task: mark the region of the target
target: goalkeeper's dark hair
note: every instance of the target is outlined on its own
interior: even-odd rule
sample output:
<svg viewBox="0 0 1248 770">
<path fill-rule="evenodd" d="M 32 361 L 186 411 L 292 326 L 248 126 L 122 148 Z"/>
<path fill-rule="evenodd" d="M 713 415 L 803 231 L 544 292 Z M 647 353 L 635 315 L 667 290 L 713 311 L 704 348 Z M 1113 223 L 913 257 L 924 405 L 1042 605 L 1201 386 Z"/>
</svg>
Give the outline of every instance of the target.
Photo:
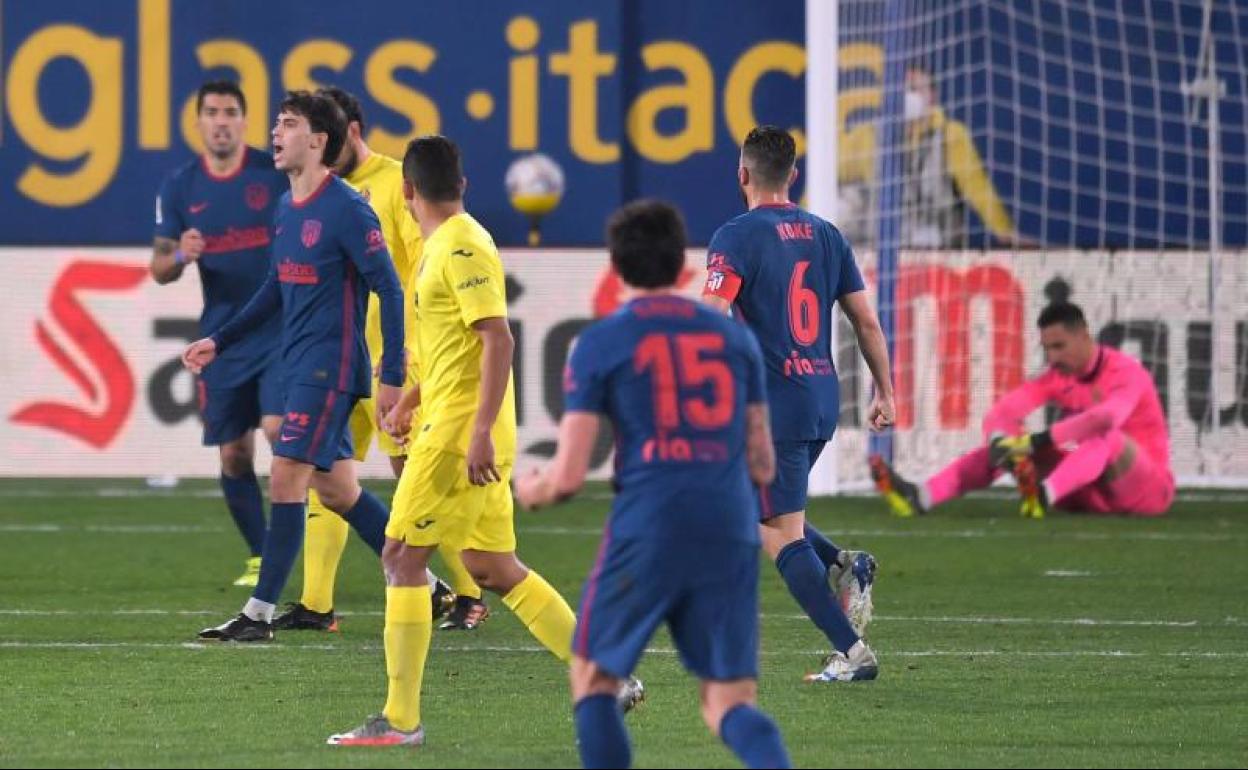
<svg viewBox="0 0 1248 770">
<path fill-rule="evenodd" d="M 1041 311 L 1037 321 L 1037 327 L 1041 329 L 1060 324 L 1071 330 L 1075 330 L 1088 327 L 1085 315 L 1078 305 L 1068 302 L 1055 302 L 1050 304 Z"/>
<path fill-rule="evenodd" d="M 335 163 L 346 140 L 347 128 L 346 117 L 336 103 L 327 96 L 303 90 L 289 91 L 279 106 L 279 114 L 283 112 L 299 115 L 307 119 L 312 133 L 325 133 L 327 138 L 321 162 L 328 167 Z"/>
<path fill-rule="evenodd" d="M 205 98 L 208 94 L 231 96 L 237 100 L 242 114 L 246 115 L 247 110 L 246 99 L 239 85 L 233 81 L 221 79 L 204 82 L 198 89 L 196 99 L 196 115 L 201 114 Z"/>
<path fill-rule="evenodd" d="M 750 131 L 743 144 L 742 153 L 745 164 L 760 186 L 771 189 L 777 189 L 785 186 L 794 167 L 796 158 L 796 143 L 791 134 L 781 128 L 771 125 L 761 125 Z"/>
<path fill-rule="evenodd" d="M 642 199 L 627 204 L 614 212 L 608 221 L 606 236 L 612 265 L 625 283 L 635 288 L 654 289 L 675 285 L 685 263 L 686 235 L 684 222 L 680 212 L 671 204 L 656 199 Z"/>
</svg>

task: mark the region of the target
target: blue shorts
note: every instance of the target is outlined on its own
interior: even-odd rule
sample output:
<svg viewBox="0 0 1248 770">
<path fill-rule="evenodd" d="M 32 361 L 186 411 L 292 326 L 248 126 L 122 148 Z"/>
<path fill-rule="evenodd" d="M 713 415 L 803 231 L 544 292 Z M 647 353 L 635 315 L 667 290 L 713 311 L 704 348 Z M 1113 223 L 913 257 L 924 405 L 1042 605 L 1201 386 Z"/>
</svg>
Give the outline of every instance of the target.
<svg viewBox="0 0 1248 770">
<path fill-rule="evenodd" d="M 235 386 L 223 388 L 208 387 L 202 378 L 197 381 L 199 406 L 203 427 L 203 446 L 214 446 L 229 443 L 258 428 L 262 416 L 279 416 L 283 413 L 284 393 L 280 359 L 274 355 L 273 361 L 251 378 Z"/>
<path fill-rule="evenodd" d="M 600 548 L 598 560 L 583 590 L 573 644 L 573 653 L 597 664 L 603 671 L 622 679 L 632 674 L 654 632 L 665 621 L 685 668 L 701 679 L 718 681 L 757 678 L 759 634 L 758 580 L 758 545 L 730 543 L 670 543 L 646 540 L 612 541 L 608 538 Z"/>
<path fill-rule="evenodd" d="M 354 455 L 348 419 L 359 396 L 333 389 L 303 384 L 293 384 L 287 390 L 282 424 L 272 450 L 275 455 L 310 464 L 322 471 L 329 471 L 337 460 L 352 459 Z"/>
<path fill-rule="evenodd" d="M 776 475 L 769 487 L 759 489 L 760 519 L 766 520 L 778 515 L 806 510 L 810 472 L 828 442 L 821 440 L 808 441 L 789 441 L 774 444 L 776 459 Z"/>
</svg>

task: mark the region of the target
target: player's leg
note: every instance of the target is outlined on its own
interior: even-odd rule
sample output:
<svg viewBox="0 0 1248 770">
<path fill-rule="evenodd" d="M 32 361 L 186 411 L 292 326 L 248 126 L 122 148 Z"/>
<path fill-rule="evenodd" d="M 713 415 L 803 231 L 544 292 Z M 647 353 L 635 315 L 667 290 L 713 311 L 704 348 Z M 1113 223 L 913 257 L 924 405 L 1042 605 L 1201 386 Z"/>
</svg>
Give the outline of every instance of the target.
<svg viewBox="0 0 1248 770">
<path fill-rule="evenodd" d="M 255 586 L 266 529 L 264 501 L 254 467 L 254 430 L 259 424 L 261 414 L 258 401 L 258 381 L 254 379 L 235 387 L 209 389 L 199 380 L 199 403 L 203 424 L 203 443 L 218 446 L 220 462 L 219 484 L 232 519 L 247 545 L 249 553 L 244 572 L 233 584 L 241 586 Z"/>
<path fill-rule="evenodd" d="M 466 518 L 474 521 L 479 514 L 479 498 L 463 494 L 470 486 L 462 469 L 462 458 L 435 450 L 419 449 L 411 453 L 399 481 L 386 530 L 386 546 L 381 556 L 387 587 L 385 646 L 389 684 L 385 710 L 351 732 L 330 736 L 329 743 L 337 745 L 385 745 L 422 743 L 424 738 L 420 722 L 420 686 L 432 631 L 432 606 L 427 577 L 428 559 L 443 537 L 461 537 Z"/>
<path fill-rule="evenodd" d="M 346 520 L 326 506 L 314 488 L 309 492 L 307 525 L 303 555 L 303 587 L 299 605 L 312 613 L 324 616 L 332 614 L 337 571 L 351 529 Z M 348 418 L 355 459 L 364 460 L 372 443 L 373 429 L 369 413 L 372 403 L 371 399 L 359 399 Z M 288 621 L 284 615 L 278 626 L 293 625 L 296 618 L 293 614 Z M 291 612 L 311 617 L 306 613 L 298 613 L 298 607 L 294 607 Z"/>
<path fill-rule="evenodd" d="M 480 507 L 472 527 L 463 538 L 450 538 L 451 544 L 463 544 L 461 555 L 465 566 L 479 586 L 501 596 L 503 603 L 515 613 L 534 637 L 559 659 L 566 662 L 570 660 L 572 634 L 577 620 L 566 600 L 538 573 L 522 563 L 516 553 L 509 465 L 499 466 L 501 481 L 482 487 L 474 487 L 467 482 L 462 458 L 457 458 L 456 472 L 472 490 L 466 496 L 480 495 Z"/>
<path fill-rule="evenodd" d="M 585 768 L 627 768 L 631 766 L 631 748 L 629 735 L 616 697 L 624 680 L 604 670 L 591 660 L 575 655 L 572 659 L 569 673 L 572 693 L 573 711 L 578 750 Z"/>
<path fill-rule="evenodd" d="M 429 582 L 433 604 L 432 617 L 435 621 L 452 612 L 457 600 L 455 589 L 429 569 L 427 576 Z M 393 438 L 375 424 L 375 413 L 370 411 L 370 425 L 378 435 L 378 446 L 386 454 L 395 479 L 401 478 L 406 462 L 406 448 L 396 443 Z M 479 598 L 480 590 L 471 581 L 457 557 L 454 566 L 446 559 L 445 554 L 448 550 L 453 554 L 458 553 L 444 545 L 440 545 L 438 550 L 443 556 L 454 585 L 461 585 L 461 573 L 464 580 Z"/>
<path fill-rule="evenodd" d="M 759 636 L 758 585 L 758 548 L 744 544 L 687 545 L 683 564 L 692 569 L 682 582 L 686 588 L 667 613 L 672 639 L 684 666 L 700 679 L 701 714 L 710 732 L 720 737 L 747 767 L 789 767 L 789 760 L 779 731 L 772 720 L 756 708 Z"/>
<path fill-rule="evenodd" d="M 985 445 L 960 456 L 925 481 L 916 483 L 906 480 L 881 458 L 872 458 L 872 475 L 876 485 L 894 514 L 904 517 L 925 514 L 934 507 L 975 490 L 986 488 L 1002 473 L 1000 469 L 993 467 L 989 458 L 989 448 Z"/>
<path fill-rule="evenodd" d="M 387 537 L 382 554 L 382 563 L 386 581 L 386 600 L 384 642 L 388 683 L 387 700 L 382 713 L 368 718 L 363 725 L 348 732 L 329 736 L 330 745 L 365 746 L 422 745 L 425 737 L 421 717 L 421 686 L 432 633 L 431 600 L 426 571 L 434 546 L 414 546 L 402 540 Z"/>
<path fill-rule="evenodd" d="M 1120 431 L 1113 431 L 1105 435 L 1085 440 L 1072 450 L 1062 452 L 1060 460 L 1040 485 L 1040 496 L 1044 506 L 1055 505 L 1060 506 L 1081 490 L 1090 487 L 1110 473 L 1115 460 L 1134 460 L 1137 453 L 1133 441 L 1128 454 L 1126 436 Z"/>
<path fill-rule="evenodd" d="M 1164 469 L 1159 469 L 1130 437 L 1115 430 L 1106 436 L 1113 458 L 1097 480 L 1058 499 L 1057 506 L 1070 510 L 1097 513 L 1117 513 L 1138 516 L 1157 516 L 1166 514 L 1174 498 L 1175 487 L 1172 475 Z M 1060 464 L 1045 481 L 1045 485 L 1061 468 Z M 1120 443 L 1120 448 L 1114 453 L 1113 448 Z M 1046 494 L 1057 494 L 1055 490 Z"/>
</svg>

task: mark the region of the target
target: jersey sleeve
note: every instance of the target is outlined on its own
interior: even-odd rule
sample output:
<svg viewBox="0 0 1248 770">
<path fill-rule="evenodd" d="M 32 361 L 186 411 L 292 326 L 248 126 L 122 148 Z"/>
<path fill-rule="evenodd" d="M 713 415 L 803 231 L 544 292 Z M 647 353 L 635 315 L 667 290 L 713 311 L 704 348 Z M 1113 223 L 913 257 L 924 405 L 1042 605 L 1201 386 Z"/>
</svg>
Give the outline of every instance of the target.
<svg viewBox="0 0 1248 770">
<path fill-rule="evenodd" d="M 1048 402 L 1050 395 L 1050 387 L 1053 380 L 1052 370 L 1048 370 L 1040 376 L 1025 382 L 999 399 L 989 410 L 984 417 L 982 431 L 985 439 L 995 434 L 1016 435 L 1022 431 L 1025 418 L 1033 411 Z"/>
<path fill-rule="evenodd" d="M 730 303 L 734 301 L 748 275 L 746 259 L 736 245 L 730 227 L 721 227 L 713 236 L 708 248 L 707 265 L 707 282 L 703 290 L 703 296 L 716 296 Z"/>
<path fill-rule="evenodd" d="M 598 346 L 586 341 L 586 337 L 583 333 L 574 343 L 565 366 L 563 377 L 564 406 L 565 412 L 575 411 L 606 414 L 606 380 L 600 370 Z"/>
<path fill-rule="evenodd" d="M 443 261 L 449 291 L 454 297 L 464 324 L 469 326 L 485 318 L 507 317 L 504 270 L 496 251 L 481 244 L 469 241 L 459 241 L 448 246 L 450 251 Z"/>
<path fill-rule="evenodd" d="M 155 202 L 154 236 L 178 240 L 186 229 L 182 211 L 182 204 L 180 188 L 181 175 L 171 175 L 163 181 Z"/>
<path fill-rule="evenodd" d="M 1148 388 L 1153 387 L 1151 379 L 1143 367 L 1129 367 L 1120 365 L 1111 370 L 1103 402 L 1079 414 L 1068 417 L 1054 424 L 1050 430 L 1054 443 L 1060 445 L 1072 442 L 1080 442 L 1096 436 L 1102 436 L 1122 426 L 1130 416 Z"/>
<path fill-rule="evenodd" d="M 830 237 L 834 253 L 839 257 L 840 268 L 836 298 L 865 289 L 865 284 L 850 245 L 844 235 L 833 227 L 829 226 Z"/>
<path fill-rule="evenodd" d="M 339 243 L 361 274 L 370 290 L 377 295 L 380 306 L 383 344 L 380 379 L 383 384 L 401 387 L 405 379 L 403 360 L 404 338 L 404 319 L 403 292 L 376 215 L 369 205 L 361 199 L 353 199 L 340 219 Z"/>
</svg>

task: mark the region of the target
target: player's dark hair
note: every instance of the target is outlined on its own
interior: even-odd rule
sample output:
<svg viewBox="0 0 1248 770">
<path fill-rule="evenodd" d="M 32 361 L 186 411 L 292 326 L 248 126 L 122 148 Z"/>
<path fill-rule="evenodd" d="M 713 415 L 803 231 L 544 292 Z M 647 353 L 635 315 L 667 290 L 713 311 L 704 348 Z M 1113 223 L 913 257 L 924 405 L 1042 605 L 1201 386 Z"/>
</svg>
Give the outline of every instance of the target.
<svg viewBox="0 0 1248 770">
<path fill-rule="evenodd" d="M 224 79 L 208 81 L 202 84 L 197 91 L 196 104 L 196 115 L 202 112 L 205 97 L 209 94 L 232 96 L 237 100 L 242 114 L 246 114 L 247 109 L 245 96 L 237 83 Z"/>
<path fill-rule="evenodd" d="M 333 100 L 328 97 L 303 90 L 289 91 L 279 106 L 279 113 L 285 112 L 301 116 L 308 120 L 311 131 L 315 133 L 325 133 L 327 137 L 322 162 L 326 167 L 334 165 L 345 142 L 347 121 L 343 112 Z"/>
<path fill-rule="evenodd" d="M 440 135 L 427 135 L 410 140 L 403 159 L 403 178 L 412 184 L 421 197 L 430 202 L 453 202 L 461 199 L 463 191 L 463 175 L 461 154 L 457 145 L 450 139 Z"/>
<path fill-rule="evenodd" d="M 747 167 L 760 185 L 769 188 L 779 188 L 786 185 L 795 163 L 796 155 L 796 146 L 794 138 L 786 131 L 778 127 L 770 125 L 761 125 L 750 131 L 743 144 L 742 151 Z"/>
<path fill-rule="evenodd" d="M 612 265 L 626 284 L 637 288 L 654 289 L 674 285 L 685 263 L 686 235 L 684 222 L 680 213 L 673 205 L 654 199 L 642 199 L 627 204 L 614 212 L 608 221 L 606 234 Z"/>
<path fill-rule="evenodd" d="M 325 86 L 318 89 L 316 94 L 325 96 L 334 101 L 343 112 L 348 123 L 354 122 L 358 124 L 362 135 L 366 127 L 360 102 L 354 94 L 336 86 Z"/>
<path fill-rule="evenodd" d="M 1087 322 L 1083 312 L 1079 306 L 1068 302 L 1055 302 L 1042 309 L 1037 321 L 1037 327 L 1041 329 L 1060 324 L 1072 330 L 1076 330 L 1080 328 L 1087 328 Z"/>
</svg>

